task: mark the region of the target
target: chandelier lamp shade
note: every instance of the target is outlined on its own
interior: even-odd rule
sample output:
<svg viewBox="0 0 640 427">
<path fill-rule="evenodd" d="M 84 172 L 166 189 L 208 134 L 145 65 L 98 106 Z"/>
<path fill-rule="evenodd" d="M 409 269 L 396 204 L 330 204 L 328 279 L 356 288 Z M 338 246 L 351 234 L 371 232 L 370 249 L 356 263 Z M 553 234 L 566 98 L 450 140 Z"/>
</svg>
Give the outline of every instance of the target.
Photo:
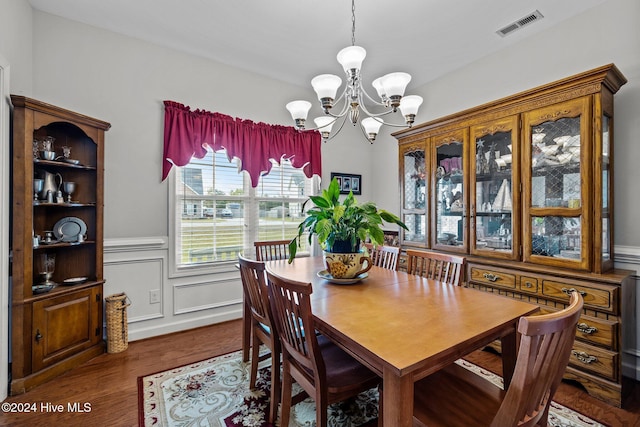
<svg viewBox="0 0 640 427">
<path fill-rule="evenodd" d="M 298 100 L 289 102 L 286 106 L 295 122 L 296 129 L 301 130 L 319 130 L 325 142 L 334 137 L 343 127 L 347 119 L 355 126 L 359 125 L 364 135 L 369 142 L 373 143 L 382 125 L 401 127 L 411 127 L 419 108 L 423 101 L 422 97 L 415 95 L 404 96 L 405 90 L 411 79 L 409 74 L 402 72 L 392 72 L 376 79 L 371 83 L 379 99 L 372 98 L 365 90 L 362 84 L 362 64 L 366 56 L 366 49 L 355 45 L 355 0 L 352 0 L 352 45 L 341 50 L 337 55 L 337 61 L 344 69 L 346 84 L 338 96 L 338 92 L 343 82 L 339 76 L 331 74 L 321 74 L 310 80 L 325 115 L 314 118 L 315 128 L 307 129 L 306 121 L 312 105 L 309 101 Z M 404 118 L 404 124 L 386 123 L 382 117 L 399 111 Z M 335 133 L 332 130 L 337 121 L 339 126 Z M 374 112 L 373 108 L 383 111 Z"/>
</svg>

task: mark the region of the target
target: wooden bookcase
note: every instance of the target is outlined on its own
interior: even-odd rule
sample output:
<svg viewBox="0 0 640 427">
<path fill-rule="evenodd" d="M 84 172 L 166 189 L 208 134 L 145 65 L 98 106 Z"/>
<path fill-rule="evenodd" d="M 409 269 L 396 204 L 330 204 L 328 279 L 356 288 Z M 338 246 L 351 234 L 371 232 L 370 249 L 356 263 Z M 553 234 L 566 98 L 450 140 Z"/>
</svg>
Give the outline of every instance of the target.
<svg viewBox="0 0 640 427">
<path fill-rule="evenodd" d="M 20 394 L 104 352 L 105 346 L 102 336 L 103 310 L 103 230 L 104 132 L 111 127 L 108 123 L 32 99 L 15 95 L 11 97 L 13 105 L 12 169 L 11 262 L 11 395 Z M 41 262 L 45 256 L 55 259 L 51 281 L 56 284 L 45 291 L 40 285 L 45 281 Z M 45 160 L 42 155 L 42 141 L 48 137 L 53 138 L 54 160 Z M 52 194 L 48 201 L 45 193 L 35 194 L 34 180 L 44 178 Z M 63 182 L 75 182 L 75 189 L 68 197 Z M 44 236 L 47 231 L 54 235 L 50 241 L 45 241 Z M 63 155 L 63 146 L 71 150 L 67 159 Z M 60 200 L 56 197 L 58 189 L 62 191 Z M 33 141 L 39 141 L 36 149 Z"/>
</svg>

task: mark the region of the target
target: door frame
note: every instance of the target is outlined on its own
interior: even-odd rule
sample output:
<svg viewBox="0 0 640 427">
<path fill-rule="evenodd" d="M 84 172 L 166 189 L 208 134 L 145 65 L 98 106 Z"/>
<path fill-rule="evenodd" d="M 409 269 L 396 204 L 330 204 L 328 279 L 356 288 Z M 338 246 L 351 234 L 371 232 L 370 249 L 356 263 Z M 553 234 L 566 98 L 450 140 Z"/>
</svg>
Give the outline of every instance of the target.
<svg viewBox="0 0 640 427">
<path fill-rule="evenodd" d="M 9 62 L 0 54 L 0 236 L 9 236 L 9 226 L 10 206 L 9 201 L 10 183 L 10 119 L 11 103 L 9 85 Z M 10 282 L 9 275 L 9 238 L 0 239 L 0 401 L 4 401 L 8 395 L 9 381 L 10 348 L 9 315 L 10 308 L 9 291 Z"/>
</svg>

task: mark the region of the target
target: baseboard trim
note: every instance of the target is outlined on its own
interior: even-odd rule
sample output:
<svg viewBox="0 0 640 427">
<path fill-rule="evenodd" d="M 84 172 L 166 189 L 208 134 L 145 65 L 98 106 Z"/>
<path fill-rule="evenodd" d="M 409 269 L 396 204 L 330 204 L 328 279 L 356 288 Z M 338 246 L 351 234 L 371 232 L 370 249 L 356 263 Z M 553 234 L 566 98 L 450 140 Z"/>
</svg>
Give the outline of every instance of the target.
<svg viewBox="0 0 640 427">
<path fill-rule="evenodd" d="M 135 325 L 129 324 L 128 338 L 130 342 L 153 337 L 187 330 L 223 322 L 242 318 L 242 308 L 240 303 L 236 307 L 230 310 L 206 316 L 157 325 L 152 325 L 141 328 L 135 328 Z"/>
</svg>

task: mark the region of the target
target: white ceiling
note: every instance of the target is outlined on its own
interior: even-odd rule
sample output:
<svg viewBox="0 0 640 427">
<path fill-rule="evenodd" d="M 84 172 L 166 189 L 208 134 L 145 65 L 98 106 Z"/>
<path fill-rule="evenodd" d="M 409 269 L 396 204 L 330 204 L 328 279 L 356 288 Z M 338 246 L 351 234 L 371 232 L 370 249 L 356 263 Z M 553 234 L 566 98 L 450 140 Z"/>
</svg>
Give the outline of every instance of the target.
<svg viewBox="0 0 640 427">
<path fill-rule="evenodd" d="M 316 74 L 330 73 L 342 76 L 342 71 L 335 58 L 338 50 L 351 44 L 351 2 L 346 0 L 44 0 L 29 0 L 34 8 L 56 15 L 204 57 L 306 87 Z M 409 89 L 426 83 L 440 76 L 542 31 L 605 1 L 598 0 L 356 0 L 356 44 L 368 49 L 363 68 L 363 79 L 367 85 L 376 77 L 394 71 L 405 71 L 413 76 Z M 502 38 L 495 32 L 538 9 L 544 18 Z"/>
</svg>

